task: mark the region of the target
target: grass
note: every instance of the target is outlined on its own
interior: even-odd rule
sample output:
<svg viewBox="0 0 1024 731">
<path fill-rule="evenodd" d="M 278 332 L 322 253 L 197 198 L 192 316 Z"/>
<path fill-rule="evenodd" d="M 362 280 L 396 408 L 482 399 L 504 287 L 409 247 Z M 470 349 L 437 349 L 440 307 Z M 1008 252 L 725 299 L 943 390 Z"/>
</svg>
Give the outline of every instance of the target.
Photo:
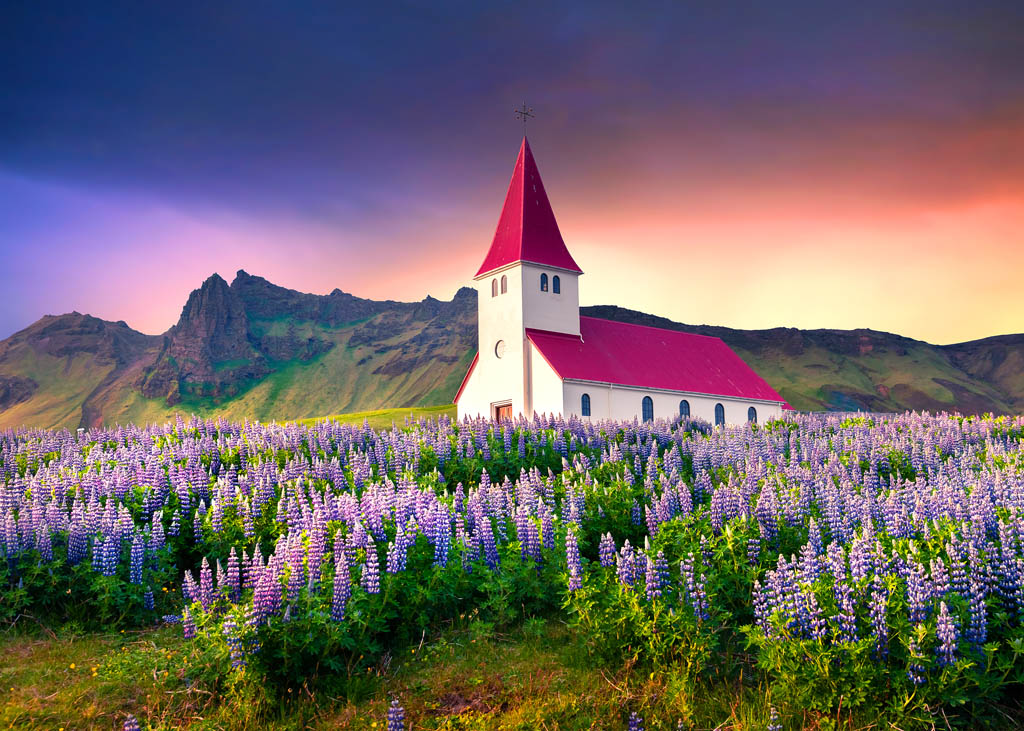
<svg viewBox="0 0 1024 731">
<path fill-rule="evenodd" d="M 684 687 L 672 673 L 602 668 L 591 661 L 568 628 L 556 620 L 535 619 L 502 633 L 486 623 L 472 623 L 427 641 L 381 663 L 350 698 L 339 698 L 295 688 L 283 699 L 261 703 L 206 688 L 188 676 L 188 662 L 199 656 L 194 646 L 182 638 L 180 626 L 131 633 L 79 635 L 18 628 L 0 636 L 0 681 L 6 697 L 0 710 L 0 727 L 26 729 L 119 729 L 129 712 L 154 729 L 180 728 L 383 729 L 389 699 L 398 698 L 406 711 L 407 729 L 481 729 L 624 729 L 630 712 L 641 713 L 647 730 L 676 729 L 679 718 L 696 728 L 763 729 L 768 712 L 764 690 L 739 678 L 699 687 Z"/>
<path fill-rule="evenodd" d="M 311 425 L 322 420 L 331 420 L 346 424 L 353 424 L 360 425 L 366 420 L 373 429 L 389 428 L 394 424 L 400 425 L 404 424 L 406 419 L 416 420 L 420 418 L 435 419 L 441 416 L 456 417 L 456 406 L 451 404 L 437 406 L 398 408 L 355 412 L 301 420 L 297 423 L 305 425 Z"/>
</svg>

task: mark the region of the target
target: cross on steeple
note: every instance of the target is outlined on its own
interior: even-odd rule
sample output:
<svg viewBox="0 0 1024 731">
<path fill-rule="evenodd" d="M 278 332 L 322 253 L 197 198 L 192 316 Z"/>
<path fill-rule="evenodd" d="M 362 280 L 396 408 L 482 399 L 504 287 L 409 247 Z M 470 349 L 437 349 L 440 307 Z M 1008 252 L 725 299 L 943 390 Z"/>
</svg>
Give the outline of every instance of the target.
<svg viewBox="0 0 1024 731">
<path fill-rule="evenodd" d="M 513 111 L 516 117 L 522 120 L 524 127 L 524 133 L 528 118 L 534 117 L 532 108 L 528 108 L 524 102 L 521 108 L 517 108 Z"/>
</svg>

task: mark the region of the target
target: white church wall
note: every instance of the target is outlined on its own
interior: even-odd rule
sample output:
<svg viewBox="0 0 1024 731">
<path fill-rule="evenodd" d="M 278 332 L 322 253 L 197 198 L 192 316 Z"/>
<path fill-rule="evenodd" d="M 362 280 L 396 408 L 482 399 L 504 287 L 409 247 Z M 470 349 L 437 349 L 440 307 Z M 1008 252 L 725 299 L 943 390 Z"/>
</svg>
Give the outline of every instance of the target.
<svg viewBox="0 0 1024 731">
<path fill-rule="evenodd" d="M 748 408 L 752 406 L 756 409 L 758 422 L 780 417 L 782 413 L 781 405 L 777 403 L 719 397 L 711 397 L 706 395 L 575 381 L 565 381 L 564 388 L 565 415 L 581 415 L 581 396 L 586 392 L 591 398 L 591 419 L 629 420 L 642 417 L 642 401 L 645 396 L 652 397 L 655 419 L 675 419 L 679 414 L 680 400 L 685 399 L 690 403 L 690 417 L 703 419 L 713 424 L 715 405 L 719 403 L 723 404 L 727 424 L 746 424 Z"/>
<path fill-rule="evenodd" d="M 474 281 L 478 294 L 478 339 L 479 357 L 475 368 L 458 401 L 458 414 L 461 419 L 463 415 L 493 417 L 493 404 L 511 403 L 514 416 L 526 412 L 524 381 L 525 339 L 522 314 L 522 279 L 513 267 Z M 500 285 L 503 274 L 507 279 L 507 291 L 502 295 Z M 504 350 L 500 358 L 495 350 L 499 341 L 503 342 Z M 498 296 L 492 296 L 492 281 L 498 281 Z"/>
<path fill-rule="evenodd" d="M 524 327 L 529 328 L 580 335 L 579 315 L 579 275 L 573 272 L 530 264 L 521 264 L 520 269 L 520 285 L 522 293 Z M 541 275 L 546 273 L 548 277 L 548 291 L 544 292 L 540 289 Z M 553 279 L 556 275 L 560 279 L 560 294 L 553 293 Z"/>
<path fill-rule="evenodd" d="M 529 365 L 532 375 L 529 391 L 528 406 L 532 407 L 533 413 L 562 414 L 565 407 L 562 380 L 547 362 L 533 343 L 528 341 L 528 351 Z"/>
</svg>

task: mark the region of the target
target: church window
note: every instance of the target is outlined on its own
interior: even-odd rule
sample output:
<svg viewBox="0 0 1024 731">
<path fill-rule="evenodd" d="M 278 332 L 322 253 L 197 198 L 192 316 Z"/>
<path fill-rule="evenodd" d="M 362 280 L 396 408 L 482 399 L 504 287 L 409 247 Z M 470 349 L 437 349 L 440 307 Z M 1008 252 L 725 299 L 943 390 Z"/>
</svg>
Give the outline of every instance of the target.
<svg viewBox="0 0 1024 731">
<path fill-rule="evenodd" d="M 725 412 L 724 407 L 721 403 L 717 403 L 715 407 L 715 426 L 725 426 Z"/>
<path fill-rule="evenodd" d="M 492 297 L 493 297 L 497 296 L 498 292 L 498 283 L 497 279 L 493 279 L 492 282 Z"/>
<path fill-rule="evenodd" d="M 642 402 L 642 417 L 644 422 L 654 421 L 654 414 L 653 401 L 651 397 L 645 396 Z"/>
<path fill-rule="evenodd" d="M 589 394 L 584 393 L 581 397 L 581 415 L 587 417 L 591 416 L 591 400 Z"/>
<path fill-rule="evenodd" d="M 755 407 L 748 407 L 748 413 L 747 417 L 749 422 L 753 423 L 757 423 L 757 413 Z"/>
<path fill-rule="evenodd" d="M 680 400 L 679 409 L 679 415 L 682 417 L 690 417 L 690 406 L 688 400 Z"/>
<path fill-rule="evenodd" d="M 554 275 L 552 282 L 552 290 L 554 294 L 560 294 L 560 278 L 558 275 Z"/>
<path fill-rule="evenodd" d="M 503 275 L 501 278 L 501 283 L 500 288 L 501 294 L 507 293 L 507 276 Z"/>
<path fill-rule="evenodd" d="M 502 358 L 506 351 L 506 345 L 504 340 L 498 340 L 495 346 L 495 355 L 498 359 Z"/>
<path fill-rule="evenodd" d="M 540 289 L 543 293 L 548 291 L 548 276 L 546 273 L 542 273 L 540 279 Z"/>
</svg>

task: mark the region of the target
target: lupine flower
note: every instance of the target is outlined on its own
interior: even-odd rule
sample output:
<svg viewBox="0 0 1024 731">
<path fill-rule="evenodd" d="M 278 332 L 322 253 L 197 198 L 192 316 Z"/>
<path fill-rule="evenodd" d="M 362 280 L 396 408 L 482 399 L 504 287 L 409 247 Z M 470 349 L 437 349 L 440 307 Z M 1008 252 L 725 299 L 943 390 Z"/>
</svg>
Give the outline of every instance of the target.
<svg viewBox="0 0 1024 731">
<path fill-rule="evenodd" d="M 956 663 L 956 656 L 958 633 L 956 626 L 944 600 L 940 605 L 936 628 L 936 634 L 940 644 L 936 650 L 939 666 L 947 666 Z"/>
<path fill-rule="evenodd" d="M 926 680 L 925 675 L 926 670 L 923 656 L 920 652 L 918 645 L 915 639 L 911 639 L 908 644 L 908 649 L 909 659 L 907 673 L 908 679 L 915 685 L 920 685 L 924 684 Z"/>
<path fill-rule="evenodd" d="M 123 725 L 123 731 L 141 731 L 140 725 L 138 721 L 134 715 L 129 714 L 126 718 Z"/>
<path fill-rule="evenodd" d="M 405 719 L 404 710 L 397 699 L 393 699 L 387 713 L 387 724 L 386 731 L 404 731 L 405 726 L 404 723 Z"/>
<path fill-rule="evenodd" d="M 643 722 L 643 718 L 635 712 L 631 712 L 628 721 L 628 731 L 644 731 Z"/>
<path fill-rule="evenodd" d="M 229 647 L 229 653 L 233 668 L 237 669 L 245 666 L 246 663 L 242 643 L 238 635 L 238 628 L 233 618 L 229 614 L 224 620 L 222 627 L 222 632 Z"/>
<path fill-rule="evenodd" d="M 766 727 L 766 731 L 782 731 L 783 727 L 778 713 L 775 707 L 771 705 L 770 710 L 769 721 Z"/>
<path fill-rule="evenodd" d="M 578 546 L 574 527 L 568 526 L 566 533 L 566 546 L 567 564 L 569 573 L 568 590 L 571 592 L 578 591 L 582 586 L 582 570 Z"/>
<path fill-rule="evenodd" d="M 887 590 L 880 578 L 876 576 L 874 580 L 869 611 L 872 628 L 872 633 L 875 639 L 875 653 L 877 658 L 885 658 L 888 654 L 888 624 L 887 620 L 888 598 Z"/>
<path fill-rule="evenodd" d="M 182 617 L 182 622 L 185 639 L 193 639 L 196 634 L 196 627 L 193 618 L 187 607 L 185 608 Z"/>
<path fill-rule="evenodd" d="M 366 549 L 366 560 L 363 566 L 360 584 L 367 593 L 372 594 L 380 593 L 379 569 L 377 552 L 375 544 L 371 541 L 369 546 Z"/>
<path fill-rule="evenodd" d="M 605 533 L 602 537 L 599 546 L 599 557 L 601 566 L 607 568 L 611 567 L 615 565 L 616 551 L 615 541 L 610 533 Z"/>
</svg>

